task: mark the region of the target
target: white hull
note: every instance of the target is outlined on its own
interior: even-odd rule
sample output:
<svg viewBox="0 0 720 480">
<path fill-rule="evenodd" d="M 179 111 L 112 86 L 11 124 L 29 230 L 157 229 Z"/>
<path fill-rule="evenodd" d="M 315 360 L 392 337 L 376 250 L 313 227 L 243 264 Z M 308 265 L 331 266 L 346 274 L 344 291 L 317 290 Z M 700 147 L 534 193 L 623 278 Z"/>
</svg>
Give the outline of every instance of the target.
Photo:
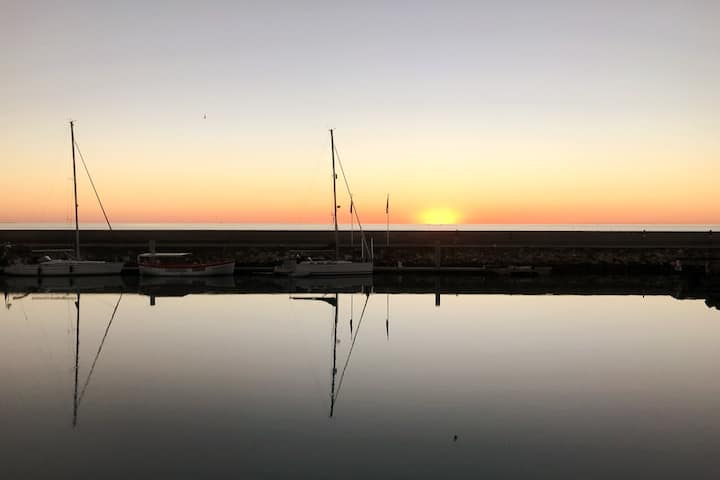
<svg viewBox="0 0 720 480">
<path fill-rule="evenodd" d="M 285 264 L 275 269 L 275 273 L 288 275 L 296 277 L 319 276 L 334 276 L 357 275 L 369 275 L 373 273 L 373 264 L 369 262 L 333 261 L 305 261 L 294 264 Z"/>
<path fill-rule="evenodd" d="M 70 260 L 50 260 L 50 261 L 34 264 L 15 263 L 4 268 L 4 273 L 8 275 L 37 276 L 72 276 L 95 275 L 109 275 L 120 274 L 125 262 L 115 262 Z"/>
<path fill-rule="evenodd" d="M 139 271 L 141 275 L 158 276 L 206 276 L 229 275 L 234 275 L 235 261 L 212 265 L 201 265 L 203 264 L 185 266 L 139 265 Z"/>
</svg>

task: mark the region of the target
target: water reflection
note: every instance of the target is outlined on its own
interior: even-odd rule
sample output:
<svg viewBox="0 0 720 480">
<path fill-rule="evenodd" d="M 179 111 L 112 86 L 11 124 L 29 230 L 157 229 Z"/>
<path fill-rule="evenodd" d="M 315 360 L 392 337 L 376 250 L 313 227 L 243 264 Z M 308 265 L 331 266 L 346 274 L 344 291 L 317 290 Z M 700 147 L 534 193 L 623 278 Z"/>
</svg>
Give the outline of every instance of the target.
<svg viewBox="0 0 720 480">
<path fill-rule="evenodd" d="M 519 277 L 460 275 L 424 275 L 388 275 L 332 278 L 295 278 L 260 275 L 209 277 L 100 277 L 0 277 L 0 288 L 5 292 L 35 292 L 46 291 L 95 293 L 108 292 L 137 292 L 153 297 L 179 297 L 192 294 L 313 293 L 360 293 L 371 292 L 379 294 L 434 294 L 434 305 L 440 307 L 442 295 L 477 294 L 543 295 L 667 295 L 679 299 L 704 299 L 708 307 L 718 308 L 720 296 L 720 276 L 699 276 L 636 275 L 630 276 L 602 275 Z"/>
<path fill-rule="evenodd" d="M 525 478 L 539 473 L 552 477 L 712 478 L 718 473 L 715 458 L 720 440 L 720 315 L 704 305 L 709 286 L 645 281 L 641 285 L 630 279 L 612 286 L 599 279 L 575 279 L 562 286 L 544 281 L 468 284 L 463 279 L 405 283 L 411 293 L 392 293 L 401 285 L 382 277 L 333 290 L 303 284 L 259 294 L 240 276 L 228 285 L 131 284 L 132 278 L 116 293 L 102 285 L 33 286 L 34 292 L 6 290 L 0 318 L 0 417 L 5 428 L 0 440 L 6 478 L 80 477 L 109 478 L 247 477 L 378 478 L 508 477 Z M 564 288 L 573 295 L 537 295 Z M 634 295 L 617 296 L 618 285 Z M 487 293 L 456 293 L 460 284 L 467 290 Z M 592 286 L 603 295 L 585 295 Z"/>
</svg>

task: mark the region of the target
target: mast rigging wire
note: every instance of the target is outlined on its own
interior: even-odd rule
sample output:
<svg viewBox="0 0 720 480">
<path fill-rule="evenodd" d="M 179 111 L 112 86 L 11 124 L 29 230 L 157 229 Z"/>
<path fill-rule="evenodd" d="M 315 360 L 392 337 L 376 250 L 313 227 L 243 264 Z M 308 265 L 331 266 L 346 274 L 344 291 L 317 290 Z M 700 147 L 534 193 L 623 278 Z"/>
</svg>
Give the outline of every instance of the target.
<svg viewBox="0 0 720 480">
<path fill-rule="evenodd" d="M 82 164 L 90 181 L 93 190 L 98 201 L 103 214 L 110 231 L 112 231 L 112 227 L 110 223 L 107 215 L 91 175 L 78 145 L 75 140 L 74 145 L 79 155 Z"/>
<path fill-rule="evenodd" d="M 336 146 L 334 146 L 334 150 L 338 165 L 339 165 L 343 180 L 346 187 L 347 192 L 349 196 L 352 207 L 351 218 L 353 213 L 355 215 L 361 235 L 361 247 L 368 251 L 368 255 L 371 259 L 373 254 L 369 250 L 362 225 L 357 210 L 357 206 L 354 202 L 353 194 L 352 194 L 347 177 L 345 173 L 343 165 L 338 151 Z"/>
<path fill-rule="evenodd" d="M 338 401 L 340 393 L 347 367 L 348 367 L 354 346 L 359 333 L 369 299 L 371 295 L 367 294 L 360 317 L 354 338 L 353 338 L 349 352 L 338 382 L 338 386 L 337 391 L 335 395 L 335 401 Z"/>
<path fill-rule="evenodd" d="M 86 390 L 89 385 L 91 378 L 97 362 L 99 358 L 106 339 L 110 329 L 112 323 L 117 311 L 119 305 L 122 298 L 122 291 L 116 303 L 114 308 L 109 322 L 107 326 L 95 357 L 89 372 L 78 399 L 78 403 L 79 405 L 82 401 Z"/>
</svg>

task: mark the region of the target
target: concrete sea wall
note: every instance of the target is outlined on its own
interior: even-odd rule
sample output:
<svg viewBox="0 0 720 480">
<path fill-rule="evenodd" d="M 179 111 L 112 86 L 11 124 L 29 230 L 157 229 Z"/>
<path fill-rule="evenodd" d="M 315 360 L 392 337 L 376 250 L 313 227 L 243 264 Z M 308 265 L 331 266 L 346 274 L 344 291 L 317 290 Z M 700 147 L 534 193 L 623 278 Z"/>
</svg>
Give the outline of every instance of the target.
<svg viewBox="0 0 720 480">
<path fill-rule="evenodd" d="M 627 272 L 638 271 L 672 272 L 679 269 L 714 274 L 720 272 L 720 240 L 716 232 L 655 232 L 543 231 L 392 231 L 388 240 L 385 231 L 365 232 L 374 247 L 376 268 L 381 271 L 407 271 L 469 270 L 513 266 L 536 266 L 551 267 L 553 271 Z M 87 258 L 123 259 L 132 263 L 138 253 L 148 251 L 152 241 L 157 251 L 188 251 L 211 256 L 232 256 L 236 259 L 240 270 L 266 270 L 289 254 L 322 258 L 334 258 L 334 236 L 332 231 L 290 231 L 268 230 L 243 231 L 207 230 L 133 230 L 111 231 L 92 230 L 80 232 L 83 256 Z M 23 246 L 34 250 L 73 248 L 74 230 L 8 230 L 0 232 L 0 242 Z M 360 256 L 360 241 L 358 231 L 352 238 L 349 231 L 341 231 L 340 236 L 341 255 L 348 258 Z"/>
</svg>

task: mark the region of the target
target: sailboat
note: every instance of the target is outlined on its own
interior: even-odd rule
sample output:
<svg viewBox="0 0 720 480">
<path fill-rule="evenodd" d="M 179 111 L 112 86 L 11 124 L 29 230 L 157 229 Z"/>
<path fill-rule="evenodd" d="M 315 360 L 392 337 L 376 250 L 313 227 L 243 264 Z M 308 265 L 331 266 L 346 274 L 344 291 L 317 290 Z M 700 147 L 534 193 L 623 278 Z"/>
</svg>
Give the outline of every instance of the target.
<svg viewBox="0 0 720 480">
<path fill-rule="evenodd" d="M 74 134 L 74 122 L 70 120 L 70 129 L 72 149 L 73 176 L 75 209 L 75 257 L 70 259 L 54 259 L 46 255 L 41 257 L 34 261 L 17 260 L 4 268 L 4 273 L 10 275 L 41 276 L 65 276 L 88 275 L 103 275 L 120 274 L 125 262 L 116 262 L 81 260 L 80 255 L 78 208 L 76 169 L 76 146 Z"/>
<path fill-rule="evenodd" d="M 335 248 L 335 260 L 316 260 L 308 259 L 304 260 L 288 259 L 274 269 L 274 273 L 299 277 L 308 276 L 362 275 L 369 275 L 373 273 L 373 261 L 365 261 L 365 253 L 367 246 L 363 235 L 362 242 L 362 258 L 361 262 L 340 259 L 338 221 L 336 161 L 335 157 L 336 151 L 334 141 L 333 130 L 330 128 L 330 140 L 332 164 L 333 190 L 333 213 Z M 372 257 L 371 250 L 368 256 Z M 350 193 L 352 204 L 352 194 Z M 360 231 L 362 235 L 362 226 Z"/>
</svg>

